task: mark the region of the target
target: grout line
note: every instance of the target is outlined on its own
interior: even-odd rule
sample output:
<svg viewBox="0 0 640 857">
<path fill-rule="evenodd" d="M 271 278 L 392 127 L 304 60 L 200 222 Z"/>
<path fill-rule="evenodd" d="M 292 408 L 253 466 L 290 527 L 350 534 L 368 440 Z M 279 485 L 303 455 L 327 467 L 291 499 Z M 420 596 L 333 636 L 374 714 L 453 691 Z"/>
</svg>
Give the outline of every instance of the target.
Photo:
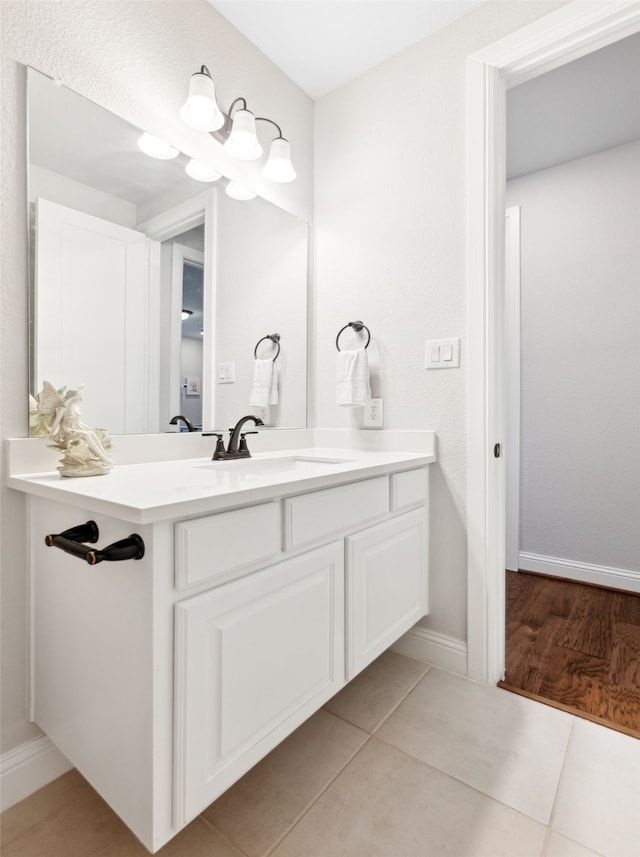
<svg viewBox="0 0 640 857">
<path fill-rule="evenodd" d="M 296 825 L 300 822 L 349 765 L 370 741 L 373 735 L 363 730 L 367 737 L 363 744 L 352 754 L 336 773 L 316 795 L 304 808 L 293 821 L 289 826 L 263 854 L 261 857 L 269 857 L 273 852 L 291 832 Z"/>
<path fill-rule="evenodd" d="M 213 831 L 236 850 L 245 857 L 250 857 L 244 849 L 243 849 L 227 835 L 206 818 L 203 813 L 196 817 L 203 822 L 209 829 Z"/>
<path fill-rule="evenodd" d="M 472 790 L 486 798 L 513 811 L 514 812 L 537 823 L 546 828 L 545 823 L 521 810 L 489 794 L 478 787 L 471 784 L 450 773 L 445 770 L 423 760 L 400 747 L 381 737 L 373 736 L 378 741 L 399 752 L 416 762 L 427 767 Z"/>
<path fill-rule="evenodd" d="M 396 711 L 399 707 L 412 692 L 432 668 L 432 665 L 428 664 L 425 670 L 411 686 L 408 691 L 404 694 L 394 707 L 380 721 L 372 730 L 371 735 L 376 734 L 381 727 Z"/>
</svg>

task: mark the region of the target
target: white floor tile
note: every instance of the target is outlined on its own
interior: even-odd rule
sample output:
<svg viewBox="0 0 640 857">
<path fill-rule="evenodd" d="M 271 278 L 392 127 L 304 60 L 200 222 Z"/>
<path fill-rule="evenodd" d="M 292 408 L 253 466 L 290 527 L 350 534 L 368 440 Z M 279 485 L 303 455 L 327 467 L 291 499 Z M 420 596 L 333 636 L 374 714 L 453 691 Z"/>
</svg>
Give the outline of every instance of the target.
<svg viewBox="0 0 640 857">
<path fill-rule="evenodd" d="M 377 732 L 381 739 L 543 823 L 548 824 L 571 728 L 573 716 L 500 689 L 476 683 L 432 668 Z"/>
<path fill-rule="evenodd" d="M 637 857 L 640 853 L 640 740 L 584 720 L 576 719 L 567 754 L 552 827 L 557 831 L 608 857 Z"/>
<path fill-rule="evenodd" d="M 544 857 L 602 857 L 595 852 L 556 833 L 552 833 L 547 846 L 547 850 Z"/>
<path fill-rule="evenodd" d="M 540 857 L 544 843 L 546 828 L 537 822 L 497 802 L 391 746 L 377 740 L 374 735 L 276 849 L 271 857 L 434 857 L 438 855 L 461 857 Z"/>
</svg>

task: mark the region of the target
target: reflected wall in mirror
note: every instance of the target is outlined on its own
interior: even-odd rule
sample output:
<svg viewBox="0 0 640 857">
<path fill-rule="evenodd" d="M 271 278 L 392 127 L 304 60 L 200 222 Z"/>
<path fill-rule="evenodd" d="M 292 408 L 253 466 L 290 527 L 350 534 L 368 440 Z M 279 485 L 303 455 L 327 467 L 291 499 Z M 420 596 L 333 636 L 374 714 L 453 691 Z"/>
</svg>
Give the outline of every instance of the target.
<svg viewBox="0 0 640 857">
<path fill-rule="evenodd" d="M 184 171 L 189 159 L 180 153 L 168 160 L 153 159 L 138 148 L 142 130 L 30 68 L 27 72 L 30 299 L 30 393 L 37 394 L 46 379 L 58 387 L 84 385 L 82 421 L 117 434 L 168 431 L 171 417 L 183 413 L 196 428 L 225 429 L 249 412 L 261 417 L 268 426 L 294 428 L 306 427 L 308 224 L 260 197 L 247 201 L 232 200 L 224 193 L 225 178 L 214 184 L 194 180 Z M 256 394 L 256 370 L 264 372 L 265 365 L 255 363 L 275 356 L 272 341 L 263 337 L 278 333 L 281 341 L 268 402 Z"/>
</svg>

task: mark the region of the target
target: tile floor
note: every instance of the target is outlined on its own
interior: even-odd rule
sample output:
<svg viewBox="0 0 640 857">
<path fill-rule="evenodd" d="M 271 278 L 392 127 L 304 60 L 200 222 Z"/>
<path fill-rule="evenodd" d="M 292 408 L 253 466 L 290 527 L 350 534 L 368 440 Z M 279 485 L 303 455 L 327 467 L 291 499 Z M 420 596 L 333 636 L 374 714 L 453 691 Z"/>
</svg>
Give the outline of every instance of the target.
<svg viewBox="0 0 640 857">
<path fill-rule="evenodd" d="M 640 853 L 640 741 L 500 689 L 480 685 L 388 651 L 161 850 L 162 857 L 432 857 L 637 857 Z M 148 853 L 78 773 L 73 770 L 2 814 L 1 857 L 143 857 Z"/>
</svg>

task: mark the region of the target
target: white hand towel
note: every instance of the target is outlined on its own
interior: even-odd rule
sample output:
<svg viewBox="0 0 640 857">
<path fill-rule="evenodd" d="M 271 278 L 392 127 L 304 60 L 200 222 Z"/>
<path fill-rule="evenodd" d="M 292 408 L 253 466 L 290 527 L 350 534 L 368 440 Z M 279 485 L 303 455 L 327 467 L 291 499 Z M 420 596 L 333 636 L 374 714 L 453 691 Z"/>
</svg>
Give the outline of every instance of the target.
<svg viewBox="0 0 640 857">
<path fill-rule="evenodd" d="M 363 348 L 355 350 L 342 350 L 338 352 L 337 369 L 337 379 L 336 404 L 343 407 L 360 407 L 371 398 L 367 351 Z"/>
<path fill-rule="evenodd" d="M 254 406 L 267 408 L 271 401 L 274 370 L 274 363 L 272 359 L 255 359 L 252 386 L 250 391 L 249 404 Z M 276 388 L 276 400 L 277 398 L 277 386 Z"/>
<path fill-rule="evenodd" d="M 269 398 L 269 405 L 278 405 L 278 395 L 279 373 L 278 363 L 272 360 L 272 374 Z"/>
</svg>

